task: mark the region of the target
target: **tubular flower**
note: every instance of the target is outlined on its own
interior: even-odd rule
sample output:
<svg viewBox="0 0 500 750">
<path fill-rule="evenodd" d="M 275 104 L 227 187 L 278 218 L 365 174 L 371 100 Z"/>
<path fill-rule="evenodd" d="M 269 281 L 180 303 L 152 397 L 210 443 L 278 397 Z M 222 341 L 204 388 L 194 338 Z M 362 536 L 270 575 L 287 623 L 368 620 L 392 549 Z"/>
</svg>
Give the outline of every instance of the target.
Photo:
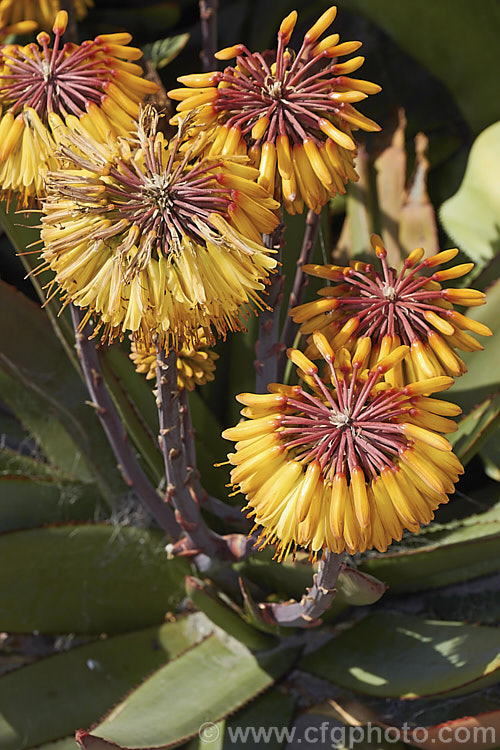
<svg viewBox="0 0 500 750">
<path fill-rule="evenodd" d="M 79 118 L 92 135 L 104 141 L 109 134 L 124 134 L 131 130 L 139 114 L 140 104 L 144 97 L 157 91 L 157 85 L 140 77 L 143 69 L 129 61 L 139 59 L 143 53 L 137 48 L 127 47 L 132 37 L 126 33 L 102 35 L 78 45 L 68 44 L 61 45 L 61 37 L 65 30 L 68 18 L 66 11 L 59 11 L 53 28 L 54 38 L 53 48 L 49 47 L 50 36 L 44 31 L 37 36 L 39 46 L 33 43 L 26 46 L 6 45 L 0 49 L 0 187 L 3 197 L 9 198 L 14 192 L 25 206 L 32 198 L 43 193 L 45 171 L 57 167 L 54 154 L 61 124 L 69 118 Z"/>
<path fill-rule="evenodd" d="M 361 337 L 366 350 L 366 361 L 373 367 L 376 361 L 404 343 L 410 348 L 402 363 L 388 372 L 385 379 L 397 385 L 442 375 L 457 377 L 466 372 L 466 366 L 455 350 L 469 351 L 482 350 L 482 345 L 466 331 L 488 336 L 492 333 L 487 326 L 469 318 L 454 309 L 454 303 L 465 307 L 485 304 L 485 295 L 480 291 L 464 288 L 442 288 L 441 282 L 461 277 L 473 268 L 474 263 L 466 263 L 441 270 L 435 268 L 453 259 L 458 253 L 457 249 L 446 250 L 422 261 L 424 249 L 416 249 L 407 257 L 399 274 L 387 265 L 386 252 L 379 237 L 373 234 L 371 241 L 381 265 L 381 270 L 377 270 L 370 264 L 354 261 L 347 267 L 331 265 L 305 265 L 304 270 L 311 275 L 326 279 L 334 284 L 319 290 L 320 299 L 295 307 L 290 313 L 304 335 L 310 334 L 317 329 L 324 333 L 334 350 L 345 346 L 351 353 Z M 313 341 L 308 339 L 309 347 L 305 353 L 314 359 L 320 356 Z M 420 274 L 431 271 L 429 275 Z"/>
<path fill-rule="evenodd" d="M 449 443 L 440 433 L 457 429 L 454 421 L 447 418 L 461 412 L 457 406 L 426 395 L 451 387 L 454 379 L 444 376 L 398 388 L 383 381 L 383 373 L 402 359 L 408 347 L 399 347 L 372 369 L 363 369 L 363 355 L 342 349 L 335 355 L 323 334 L 315 333 L 313 338 L 328 368 L 326 383 L 318 376 L 318 367 L 297 350 L 288 350 L 288 355 L 309 387 L 271 384 L 266 395 L 242 394 L 237 399 L 246 406 L 241 413 L 248 419 L 222 433 L 225 438 L 237 441 L 235 452 L 228 455 L 233 485 L 246 495 L 249 510 L 261 532 L 259 539 L 262 547 L 276 543 L 279 561 L 300 546 L 308 549 L 313 559 L 322 548 L 338 553 L 345 549 L 351 554 L 374 547 L 383 552 L 393 540 L 400 539 L 405 528 L 415 532 L 432 519 L 439 504 L 448 502 L 447 494 L 454 491 L 454 484 L 463 470 Z"/>
<path fill-rule="evenodd" d="M 147 347 L 156 333 L 162 342 L 178 349 L 186 339 L 197 345 L 200 327 L 211 344 L 214 338 L 211 326 L 221 335 L 240 328 L 240 308 L 263 305 L 259 295 L 277 262 L 254 236 L 260 238 L 259 232 L 271 232 L 277 224 L 277 203 L 252 180 L 257 170 L 227 159 L 204 159 L 198 162 L 180 148 L 181 134 L 169 143 L 158 129 L 158 114 L 150 107 L 141 116 L 134 143 L 131 136 L 101 144 L 89 137 L 84 130 L 70 132 L 61 148 L 63 168 L 48 175 L 42 230 L 45 264 L 57 274 L 52 284 L 62 290 L 64 299 L 88 310 L 87 321 L 94 314 L 98 331 L 103 326 L 102 340 L 110 340 L 129 331 Z"/>
<path fill-rule="evenodd" d="M 49 30 L 56 15 L 61 9 L 61 4 L 60 0 L 0 0 L 0 20 L 6 24 L 15 24 L 25 21 L 34 21 L 40 28 Z M 74 0 L 74 7 L 77 20 L 83 19 L 87 14 L 88 8 L 93 6 L 92 0 Z"/>
<path fill-rule="evenodd" d="M 192 392 L 198 386 L 214 380 L 215 363 L 219 355 L 212 351 L 202 330 L 199 333 L 198 342 L 196 346 L 186 343 L 180 348 L 177 358 L 177 386 L 179 390 L 185 389 Z M 136 367 L 136 372 L 145 374 L 147 380 L 156 379 L 156 346 L 144 347 L 139 343 L 132 341 L 130 357 Z"/>
<path fill-rule="evenodd" d="M 229 154 L 243 142 L 249 147 L 249 154 L 260 171 L 259 183 L 273 193 L 277 182 L 279 188 L 276 197 L 282 200 L 287 211 L 292 214 L 302 213 L 304 203 L 318 213 L 331 195 L 345 192 L 346 181 L 359 179 L 352 162 L 357 148 L 352 137 L 352 130 L 378 131 L 381 127 L 354 109 L 353 104 L 380 90 L 377 84 L 351 78 L 349 74 L 361 67 L 365 58 L 358 56 L 343 62 L 337 60 L 359 49 L 361 42 L 339 43 L 339 35 L 335 34 L 319 39 L 335 19 L 336 7 L 332 5 L 306 33 L 298 54 L 287 48 L 297 17 L 295 10 L 282 21 L 277 37 L 277 49 L 263 54 L 250 52 L 242 43 L 220 51 L 215 56 L 222 61 L 236 58 L 236 65 L 219 72 L 183 76 L 177 80 L 187 87 L 171 90 L 168 96 L 180 101 L 175 121 L 194 109 L 199 128 L 206 130 L 209 125 L 215 126 L 214 148 L 223 148 Z"/>
</svg>

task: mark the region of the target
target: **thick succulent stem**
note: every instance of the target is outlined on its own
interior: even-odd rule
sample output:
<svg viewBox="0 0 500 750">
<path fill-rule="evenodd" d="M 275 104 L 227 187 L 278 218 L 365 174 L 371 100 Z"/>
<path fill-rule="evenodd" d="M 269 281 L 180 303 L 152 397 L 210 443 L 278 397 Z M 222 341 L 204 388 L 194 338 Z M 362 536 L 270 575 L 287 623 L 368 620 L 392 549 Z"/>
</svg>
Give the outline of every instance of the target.
<svg viewBox="0 0 500 750">
<path fill-rule="evenodd" d="M 281 337 L 281 341 L 283 349 L 280 355 L 278 377 L 281 381 L 287 363 L 286 356 L 286 349 L 293 346 L 294 336 L 294 324 L 292 319 L 289 314 L 291 309 L 295 306 L 301 303 L 302 297 L 307 281 L 302 269 L 305 264 L 309 263 L 311 258 L 318 234 L 320 219 L 320 215 L 310 209 L 307 214 L 306 225 L 303 240 L 299 257 L 297 261 L 297 267 L 292 290 L 288 304 L 287 316 L 285 320 Z"/>
<path fill-rule="evenodd" d="M 278 371 L 278 361 L 282 348 L 279 339 L 279 321 L 284 278 L 278 270 L 271 278 L 265 303 L 270 307 L 259 314 L 259 326 L 258 339 L 256 345 L 256 358 L 255 362 L 256 374 L 256 393 L 267 393 L 267 384 L 277 381 Z M 285 226 L 281 223 L 272 233 L 263 236 L 263 243 L 266 248 L 277 250 L 275 258 L 280 261 L 282 243 Z"/>
<path fill-rule="evenodd" d="M 163 501 L 150 482 L 140 465 L 128 440 L 128 436 L 105 385 L 96 349 L 90 338 L 91 330 L 88 324 L 82 327 L 83 315 L 81 309 L 71 305 L 71 314 L 75 332 L 77 352 L 93 405 L 99 418 L 126 482 L 163 530 L 175 541 L 179 538 L 180 530 L 171 507 Z"/>
<path fill-rule="evenodd" d="M 319 565 L 318 571 L 313 578 L 313 585 L 304 595 L 299 603 L 294 601 L 279 603 L 266 603 L 263 607 L 263 611 L 267 619 L 280 626 L 289 627 L 310 628 L 321 624 L 320 617 L 330 608 L 336 593 L 336 585 L 338 576 L 342 569 L 344 553 L 336 554 L 325 550 Z"/>
<path fill-rule="evenodd" d="M 201 55 L 203 70 L 206 72 L 212 71 L 217 63 L 214 57 L 217 47 L 217 20 L 218 0 L 199 0 L 199 6 L 201 26 L 202 42 L 202 48 Z"/>
</svg>

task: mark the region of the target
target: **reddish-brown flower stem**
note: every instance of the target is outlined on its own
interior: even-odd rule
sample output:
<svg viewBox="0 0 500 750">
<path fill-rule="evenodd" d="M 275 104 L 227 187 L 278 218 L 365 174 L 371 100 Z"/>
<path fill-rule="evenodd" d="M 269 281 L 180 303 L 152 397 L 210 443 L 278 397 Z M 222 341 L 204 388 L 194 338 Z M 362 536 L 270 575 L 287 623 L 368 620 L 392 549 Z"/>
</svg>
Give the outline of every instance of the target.
<svg viewBox="0 0 500 750">
<path fill-rule="evenodd" d="M 344 553 L 336 554 L 325 550 L 319 565 L 318 571 L 313 578 L 313 585 L 304 595 L 300 602 L 272 603 L 263 605 L 264 612 L 270 620 L 283 627 L 290 627 L 307 628 L 321 625 L 321 616 L 330 608 L 336 593 L 336 583 L 343 566 Z"/>
<path fill-rule="evenodd" d="M 92 329 L 88 324 L 82 327 L 84 315 L 80 308 L 70 305 L 72 319 L 75 331 L 77 352 L 92 402 L 127 483 L 163 530 L 175 541 L 180 537 L 180 530 L 171 507 L 163 501 L 143 471 L 128 440 L 127 434 L 105 385 L 96 349 L 89 337 Z"/>
<path fill-rule="evenodd" d="M 259 326 L 258 339 L 256 345 L 256 393 L 266 393 L 268 383 L 277 381 L 278 371 L 278 359 L 282 349 L 279 339 L 279 319 L 284 278 L 279 271 L 272 276 L 268 289 L 268 294 L 266 301 L 268 308 L 263 310 L 259 316 Z M 277 251 L 276 258 L 280 259 L 285 226 L 281 223 L 272 234 L 263 236 L 263 243 L 266 247 Z"/>
<path fill-rule="evenodd" d="M 203 69 L 206 73 L 214 69 L 214 56 L 217 49 L 217 20 L 218 0 L 199 0 L 199 6 L 202 40 L 202 47 L 201 56 Z"/>
<path fill-rule="evenodd" d="M 292 291 L 289 298 L 287 316 L 283 328 L 281 339 L 284 349 L 280 357 L 278 379 L 282 380 L 287 361 L 286 356 L 286 350 L 293 345 L 294 333 L 294 326 L 293 321 L 289 314 L 292 307 L 300 304 L 306 283 L 306 278 L 302 270 L 304 265 L 310 262 L 316 241 L 319 229 L 320 215 L 309 209 L 307 216 L 305 231 L 299 256 Z"/>
</svg>

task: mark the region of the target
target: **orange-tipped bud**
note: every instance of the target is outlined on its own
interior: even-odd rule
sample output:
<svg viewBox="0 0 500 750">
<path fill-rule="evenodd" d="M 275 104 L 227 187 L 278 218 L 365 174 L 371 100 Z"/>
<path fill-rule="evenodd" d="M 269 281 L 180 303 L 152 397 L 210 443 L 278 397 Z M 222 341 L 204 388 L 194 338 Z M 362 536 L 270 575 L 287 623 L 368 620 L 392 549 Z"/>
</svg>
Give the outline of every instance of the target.
<svg viewBox="0 0 500 750">
<path fill-rule="evenodd" d="M 470 289 L 449 288 L 444 290 L 443 297 L 450 302 L 468 307 L 483 305 L 486 301 L 484 293 L 478 290 Z"/>
<path fill-rule="evenodd" d="M 240 403 L 246 406 L 257 407 L 274 407 L 278 408 L 286 403 L 286 397 L 282 394 L 265 394 L 243 393 L 236 396 L 236 400 Z"/>
<path fill-rule="evenodd" d="M 324 51 L 326 57 L 330 58 L 334 58 L 345 55 L 350 54 L 358 50 L 362 46 L 362 42 L 356 41 L 348 42 L 328 47 Z"/>
<path fill-rule="evenodd" d="M 308 138 L 303 141 L 303 144 L 306 155 L 313 170 L 320 181 L 327 187 L 331 186 L 333 183 L 333 179 L 331 174 L 329 168 L 322 158 L 321 154 L 314 140 Z"/>
<path fill-rule="evenodd" d="M 343 75 L 351 73 L 355 71 L 361 67 L 364 63 L 365 59 L 363 56 L 357 56 L 345 62 L 333 65 L 332 72 Z"/>
<path fill-rule="evenodd" d="M 326 37 L 313 48 L 312 53 L 313 56 L 317 56 L 331 47 L 337 45 L 340 39 L 340 34 L 333 34 Z"/>
<path fill-rule="evenodd" d="M 448 269 L 441 270 L 434 273 L 432 277 L 434 280 L 439 282 L 453 279 L 461 277 L 465 275 L 471 271 L 474 267 L 474 263 L 465 263 L 453 267 Z"/>
<path fill-rule="evenodd" d="M 309 511 L 314 494 L 320 480 L 321 470 L 319 462 L 316 460 L 310 463 L 307 468 L 296 503 L 295 510 L 296 518 L 298 522 L 304 521 Z"/>
<path fill-rule="evenodd" d="M 328 120 L 324 118 L 320 118 L 318 122 L 319 127 L 323 133 L 333 140 L 336 143 L 340 146 L 348 150 L 355 150 L 356 147 L 354 142 L 351 137 L 335 126 Z"/>
<path fill-rule="evenodd" d="M 284 44 L 288 44 L 292 34 L 298 17 L 297 13 L 298 12 L 294 10 L 287 16 L 282 20 L 278 33 L 282 36 Z"/>
<path fill-rule="evenodd" d="M 432 325 L 439 331 L 445 335 L 452 335 L 455 330 L 453 326 L 449 322 L 445 320 L 438 314 L 434 312 L 429 310 L 425 310 L 423 314 L 428 323 Z"/>
<path fill-rule="evenodd" d="M 266 132 L 269 125 L 269 118 L 266 116 L 259 118 L 252 128 L 251 132 L 251 136 L 254 140 L 258 140 L 262 138 Z"/>
<path fill-rule="evenodd" d="M 313 341 L 324 360 L 329 363 L 333 362 L 335 358 L 333 350 L 328 341 L 324 335 L 318 331 L 313 331 Z"/>
<path fill-rule="evenodd" d="M 485 336 L 491 336 L 492 332 L 489 327 L 478 321 L 472 319 L 454 310 L 452 311 L 446 311 L 446 315 L 460 328 L 472 331 L 474 333 Z"/>
<path fill-rule="evenodd" d="M 177 79 L 180 83 L 190 88 L 202 88 L 211 86 L 215 86 L 221 81 L 222 73 L 216 71 L 204 73 L 192 74 L 181 76 Z"/>
<path fill-rule="evenodd" d="M 296 385 L 292 386 L 286 385 L 279 383 L 271 383 L 267 386 L 269 392 L 274 394 L 279 393 L 291 398 L 297 398 L 300 394 L 302 390 L 300 386 Z"/>
<path fill-rule="evenodd" d="M 407 268 L 411 268 L 418 264 L 422 259 L 425 253 L 424 248 L 417 248 L 411 252 L 404 262 L 404 264 Z"/>
<path fill-rule="evenodd" d="M 260 167 L 259 169 L 260 175 L 257 182 L 265 189 L 271 193 L 273 193 L 274 189 L 276 166 L 276 148 L 272 142 L 267 142 L 262 145 Z"/>
<path fill-rule="evenodd" d="M 400 427 L 405 436 L 417 443 L 421 442 L 442 451 L 451 451 L 452 447 L 446 438 L 431 431 L 421 427 L 406 422 L 401 424 Z"/>
<path fill-rule="evenodd" d="M 280 134 L 276 140 L 276 146 L 278 162 L 278 169 L 282 178 L 286 180 L 291 180 L 294 175 L 293 163 L 289 140 L 287 134 Z"/>
<path fill-rule="evenodd" d="M 53 30 L 54 34 L 58 34 L 63 35 L 67 27 L 68 21 L 68 13 L 64 10 L 60 10 L 56 15 L 55 21 L 53 26 Z"/>
<path fill-rule="evenodd" d="M 240 44 L 237 44 L 232 46 L 224 48 L 214 54 L 215 58 L 219 60 L 224 61 L 230 60 L 240 55 L 244 50 L 244 45 Z"/>
<path fill-rule="evenodd" d="M 417 381 L 406 386 L 402 389 L 404 394 L 411 397 L 425 395 L 425 394 L 434 393 L 449 389 L 453 385 L 454 381 L 453 377 L 443 376 L 439 376 L 420 381 Z"/>
<path fill-rule="evenodd" d="M 351 470 L 351 488 L 353 499 L 355 515 L 361 527 L 365 528 L 369 525 L 370 517 L 370 509 L 366 487 L 365 475 L 363 471 L 360 467 L 356 467 Z"/>
<path fill-rule="evenodd" d="M 428 258 L 424 262 L 426 267 L 432 267 L 446 263 L 455 258 L 459 251 L 455 248 L 440 252 Z"/>
<path fill-rule="evenodd" d="M 332 6 L 326 10 L 304 36 L 304 41 L 308 44 L 314 43 L 334 21 L 337 14 L 337 6 Z"/>
<path fill-rule="evenodd" d="M 287 355 L 290 360 L 301 370 L 308 376 L 312 376 L 318 372 L 317 366 L 306 357 L 303 353 L 298 350 L 290 347 L 287 351 Z"/>
<path fill-rule="evenodd" d="M 385 248 L 382 240 L 380 236 L 376 234 L 372 234 L 370 238 L 370 242 L 378 258 L 384 258 L 387 256 L 387 252 Z"/>
<path fill-rule="evenodd" d="M 410 349 L 407 345 L 402 345 L 397 347 L 391 352 L 376 363 L 375 369 L 382 373 L 384 373 L 398 365 L 408 354 Z"/>
<path fill-rule="evenodd" d="M 367 94 L 362 92 L 354 91 L 348 91 L 346 92 L 332 92 L 328 94 L 329 100 L 330 98 L 333 102 L 344 103 L 356 103 L 362 101 L 367 98 Z"/>
<path fill-rule="evenodd" d="M 339 76 L 337 80 L 338 85 L 344 88 L 362 92 L 368 95 L 372 95 L 378 93 L 382 90 L 381 86 L 375 83 L 368 81 L 357 79 L 353 79 L 346 76 Z"/>
<path fill-rule="evenodd" d="M 125 45 L 129 44 L 132 40 L 132 35 L 127 32 L 118 32 L 116 33 L 102 34 L 96 37 L 95 41 L 99 43 L 106 44 L 112 44 Z"/>
<path fill-rule="evenodd" d="M 50 42 L 50 36 L 47 32 L 43 31 L 37 35 L 36 39 L 39 45 L 42 46 L 48 45 Z"/>
<path fill-rule="evenodd" d="M 365 367 L 370 355 L 371 351 L 371 347 L 372 343 L 370 337 L 365 336 L 360 338 L 357 342 L 355 351 L 352 359 L 352 363 L 353 367 L 361 368 Z"/>
</svg>

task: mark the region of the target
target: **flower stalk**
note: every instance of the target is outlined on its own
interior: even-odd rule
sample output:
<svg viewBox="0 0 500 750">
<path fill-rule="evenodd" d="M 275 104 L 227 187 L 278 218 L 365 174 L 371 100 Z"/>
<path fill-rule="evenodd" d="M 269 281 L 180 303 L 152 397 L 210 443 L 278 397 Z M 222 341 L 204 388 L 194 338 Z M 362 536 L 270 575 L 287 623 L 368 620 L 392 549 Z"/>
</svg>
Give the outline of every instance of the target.
<svg viewBox="0 0 500 750">
<path fill-rule="evenodd" d="M 117 460 L 127 485 L 133 490 L 141 503 L 145 506 L 162 529 L 175 541 L 180 537 L 180 530 L 171 507 L 163 501 L 150 482 L 139 463 L 128 440 L 127 434 L 105 385 L 96 349 L 89 337 L 91 330 L 88 324 L 82 325 L 85 316 L 80 309 L 71 304 L 71 314 L 75 332 L 76 348 L 88 389 L 95 409 Z"/>
<path fill-rule="evenodd" d="M 297 266 L 292 291 L 289 298 L 288 305 L 287 316 L 285 320 L 280 340 L 283 347 L 280 357 L 278 378 L 282 379 L 287 362 L 286 350 L 293 345 L 295 336 L 295 327 L 290 314 L 291 309 L 301 303 L 304 290 L 308 282 L 308 278 L 304 275 L 303 266 L 310 263 L 311 258 L 318 234 L 320 219 L 320 215 L 310 209 L 307 214 L 306 225 L 299 257 L 297 261 Z"/>
<path fill-rule="evenodd" d="M 336 585 L 339 574 L 343 570 L 344 553 L 337 554 L 326 550 L 319 564 L 318 571 L 313 578 L 313 585 L 303 596 L 300 602 L 293 601 L 278 603 L 267 603 L 261 606 L 264 616 L 273 623 L 285 627 L 311 628 L 321 624 L 321 617 L 330 607 L 336 595 Z"/>
</svg>

